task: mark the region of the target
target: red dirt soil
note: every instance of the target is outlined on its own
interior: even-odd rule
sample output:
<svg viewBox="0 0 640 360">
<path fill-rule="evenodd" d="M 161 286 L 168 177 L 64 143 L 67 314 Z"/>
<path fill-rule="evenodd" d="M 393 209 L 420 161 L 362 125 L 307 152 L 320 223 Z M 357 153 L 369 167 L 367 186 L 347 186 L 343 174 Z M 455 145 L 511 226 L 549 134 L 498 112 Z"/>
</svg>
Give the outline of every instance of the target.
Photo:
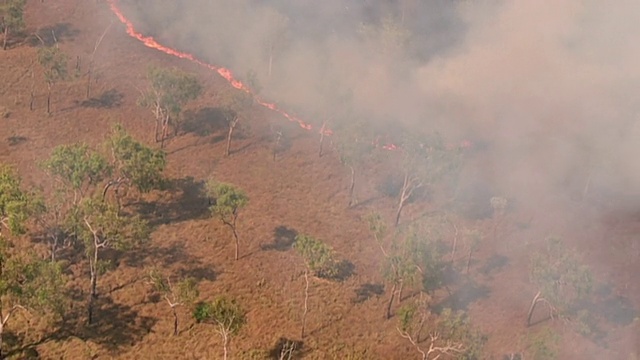
<svg viewBox="0 0 640 360">
<path fill-rule="evenodd" d="M 269 122 L 286 125 L 286 120 L 257 107 L 248 120 L 249 134 L 232 142 L 232 157 L 223 158 L 222 129 L 204 136 L 193 133 L 182 134 L 168 141 L 168 177 L 182 180 L 183 189 L 168 193 L 156 193 L 143 197 L 142 210 L 157 222 L 148 253 L 121 258 L 118 269 L 100 278 L 98 322 L 90 328 L 78 327 L 72 335 L 49 339 L 35 346 L 41 358 L 221 359 L 221 341 L 212 326 L 195 326 L 187 313 L 182 312 L 181 336 L 171 337 L 172 321 L 167 305 L 150 295 L 143 267 L 155 264 L 173 273 L 183 273 L 201 278 L 201 298 L 206 299 L 221 294 L 233 294 L 248 311 L 248 324 L 232 342 L 232 355 L 252 349 L 271 349 L 279 337 L 299 338 L 304 282 L 300 260 L 291 250 L 267 249 L 274 241 L 274 230 L 282 226 L 323 239 L 343 258 L 355 264 L 355 274 L 342 283 L 313 281 L 310 291 L 310 308 L 305 341 L 306 359 L 332 359 L 330 352 L 341 346 L 367 349 L 372 359 L 419 359 L 418 355 L 396 331 L 396 319 L 383 320 L 386 293 L 355 304 L 355 289 L 364 284 L 382 282 L 378 265 L 382 258 L 361 218 L 374 209 L 392 219 L 394 200 L 380 196 L 375 187 L 383 172 L 371 171 L 358 189 L 360 200 L 371 200 L 353 209 L 346 209 L 348 174 L 330 149 L 321 159 L 317 155 L 317 139 L 303 130 L 291 127 L 292 146 L 272 162 L 269 138 Z M 43 29 L 55 26 L 60 47 L 71 56 L 70 68 L 78 57 L 81 71 L 85 71 L 96 41 L 112 19 L 114 23 L 98 49 L 92 95 L 110 94 L 121 96 L 121 104 L 108 109 L 83 106 L 86 78 L 82 76 L 55 86 L 52 116 L 45 115 L 46 87 L 36 59 L 37 47 L 21 43 L 2 53 L 0 105 L 9 114 L 0 128 L 0 161 L 16 166 L 27 185 L 51 185 L 37 165 L 57 145 L 81 141 L 99 147 L 114 122 L 121 122 L 135 137 L 152 144 L 152 114 L 136 106 L 139 88 L 143 88 L 148 64 L 174 66 L 197 73 L 205 85 L 205 94 L 186 111 L 216 106 L 216 94 L 229 86 L 218 74 L 147 48 L 125 34 L 124 29 L 102 1 L 59 0 L 27 3 L 28 32 L 50 33 Z M 608 349 L 580 336 L 560 322 L 545 322 L 529 328 L 524 326 L 526 311 L 535 289 L 528 281 L 529 255 L 550 232 L 564 236 L 593 266 L 598 282 L 611 284 L 612 292 L 639 308 L 640 288 L 635 278 L 639 268 L 640 245 L 636 239 L 640 225 L 640 216 L 612 215 L 610 223 L 582 208 L 569 209 L 550 203 L 543 209 L 519 208 L 512 212 L 496 237 L 490 236 L 480 246 L 471 267 L 472 278 L 487 294 L 467 305 L 473 324 L 490 337 L 485 350 L 495 359 L 521 348 L 525 337 L 549 325 L 563 337 L 559 359 L 629 359 L 632 353 L 640 354 L 640 330 L 636 321 L 624 326 L 607 326 Z M 233 243 L 226 228 L 207 215 L 206 201 L 195 194 L 198 183 L 211 177 L 236 184 L 247 191 L 251 204 L 240 214 L 241 259 L 233 262 Z M 422 215 L 424 205 L 410 204 L 403 216 L 403 223 Z M 83 266 L 73 266 L 74 285 L 87 289 Z M 490 221 L 471 222 L 460 217 L 458 224 L 490 229 Z M 37 94 L 34 112 L 28 110 L 29 94 L 33 83 Z M 575 228 L 570 225 L 591 216 L 590 228 Z M 503 267 L 489 268 L 494 259 L 507 259 Z M 436 293 L 435 302 L 446 301 L 446 291 Z"/>
</svg>

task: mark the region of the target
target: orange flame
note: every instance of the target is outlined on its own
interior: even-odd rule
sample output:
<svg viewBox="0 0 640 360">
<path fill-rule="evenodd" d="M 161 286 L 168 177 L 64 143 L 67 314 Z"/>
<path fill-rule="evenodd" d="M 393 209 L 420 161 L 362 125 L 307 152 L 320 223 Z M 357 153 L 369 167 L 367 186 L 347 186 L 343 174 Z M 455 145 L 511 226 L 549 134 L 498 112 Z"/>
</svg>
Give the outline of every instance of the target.
<svg viewBox="0 0 640 360">
<path fill-rule="evenodd" d="M 134 28 L 133 24 L 122 12 L 118 7 L 118 0 L 107 0 L 111 10 L 126 27 L 126 31 L 128 35 L 140 41 L 146 46 L 176 57 L 189 60 L 197 64 L 216 72 L 222 77 L 228 81 L 230 85 L 237 89 L 241 90 L 253 95 L 258 104 L 280 114 L 290 121 L 298 123 L 301 128 L 308 130 L 313 130 L 313 126 L 279 108 L 275 103 L 268 102 L 253 94 L 250 88 L 240 81 L 235 78 L 230 70 L 226 68 L 213 65 L 198 59 L 193 55 L 170 48 L 160 44 L 153 37 L 144 35 L 140 33 Z M 319 131 L 319 133 L 329 136 L 333 134 L 333 130 L 323 127 Z M 399 148 L 393 144 L 386 144 L 382 148 L 388 150 L 395 150 Z"/>
</svg>

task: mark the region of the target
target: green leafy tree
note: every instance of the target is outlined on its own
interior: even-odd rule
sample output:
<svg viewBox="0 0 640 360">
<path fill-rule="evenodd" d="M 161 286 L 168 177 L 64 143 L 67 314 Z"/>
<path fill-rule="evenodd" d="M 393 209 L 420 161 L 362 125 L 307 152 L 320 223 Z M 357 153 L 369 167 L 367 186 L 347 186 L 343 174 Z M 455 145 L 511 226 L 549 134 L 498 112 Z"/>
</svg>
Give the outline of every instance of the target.
<svg viewBox="0 0 640 360">
<path fill-rule="evenodd" d="M 545 250 L 537 253 L 532 256 L 530 277 L 531 281 L 539 288 L 532 301 L 527 318 L 527 325 L 531 324 L 532 315 L 538 303 L 545 303 L 549 309 L 549 316 L 552 320 L 556 316 L 567 316 L 574 310 L 576 304 L 587 297 L 591 291 L 593 282 L 591 273 L 588 267 L 580 262 L 577 256 L 571 251 L 566 249 L 561 239 L 553 237 L 547 239 L 547 246 Z"/>
<path fill-rule="evenodd" d="M 5 0 L 4 4 L 0 4 L 0 28 L 2 28 L 4 33 L 3 40 L 3 50 L 7 50 L 7 42 L 9 38 L 10 32 L 13 33 L 20 31 L 25 27 L 24 14 L 24 8 L 26 1 L 24 0 Z"/>
<path fill-rule="evenodd" d="M 231 184 L 218 182 L 211 180 L 207 182 L 206 188 L 209 198 L 215 199 L 214 203 L 209 207 L 212 214 L 220 219 L 224 225 L 228 226 L 232 231 L 235 242 L 235 260 L 239 260 L 239 237 L 237 231 L 237 220 L 240 210 L 248 204 L 249 199 L 245 192 Z"/>
<path fill-rule="evenodd" d="M 228 347 L 232 336 L 236 336 L 246 323 L 246 313 L 238 303 L 234 299 L 230 299 L 224 296 L 220 296 L 213 301 L 201 303 L 197 305 L 193 313 L 195 320 L 199 323 L 209 323 L 215 325 L 218 333 L 223 337 L 224 360 L 228 359 Z"/>
<path fill-rule="evenodd" d="M 238 90 L 233 88 L 220 94 L 219 105 L 228 128 L 225 150 L 224 155 L 229 157 L 230 153 L 230 147 L 233 134 L 239 124 L 240 120 L 244 117 L 253 104 L 253 99 L 251 95 L 241 90 Z"/>
<path fill-rule="evenodd" d="M 163 148 L 169 126 L 174 126 L 176 134 L 179 129 L 179 116 L 184 106 L 190 101 L 197 99 L 201 94 L 203 89 L 201 84 L 195 75 L 184 72 L 176 68 L 164 68 L 152 66 L 148 69 L 147 78 L 149 84 L 147 90 L 143 92 L 138 101 L 139 105 L 149 109 L 153 112 L 155 119 L 155 138 L 156 142 L 160 142 Z"/>
<path fill-rule="evenodd" d="M 114 177 L 106 184 L 103 193 L 103 198 L 110 188 L 114 188 L 116 193 L 116 198 L 119 199 L 118 192 L 121 185 L 128 184 L 134 187 L 141 193 L 146 193 L 150 191 L 161 187 L 164 179 L 163 174 L 166 164 L 166 153 L 162 150 L 154 150 L 138 141 L 128 134 L 120 123 L 113 126 L 112 134 L 107 143 L 113 158 Z"/>
<path fill-rule="evenodd" d="M 9 322 L 17 312 L 22 311 L 49 319 L 62 314 L 66 300 L 64 288 L 65 280 L 60 265 L 56 263 L 40 260 L 31 255 L 20 254 L 0 235 L 0 358 L 4 358 L 5 354 L 3 347 L 2 336 Z"/>
<path fill-rule="evenodd" d="M 472 328 L 469 319 L 463 311 L 453 312 L 445 307 L 440 315 L 436 316 L 430 312 L 431 299 L 426 293 L 422 293 L 415 301 L 400 308 L 398 312 L 398 323 L 397 330 L 401 337 L 407 339 L 422 356 L 426 360 L 430 359 L 434 360 L 443 357 L 470 360 L 482 358 L 482 351 L 487 339 L 484 335 Z M 426 329 L 431 329 L 424 338 L 422 332 Z"/>
<path fill-rule="evenodd" d="M 350 169 L 349 201 L 348 208 L 356 203 L 355 195 L 356 175 L 357 170 L 362 169 L 366 164 L 367 159 L 373 154 L 373 135 L 370 131 L 368 125 L 362 121 L 356 120 L 347 123 L 340 128 L 334 137 L 334 142 L 339 154 L 341 163 Z"/>
<path fill-rule="evenodd" d="M 406 134 L 400 150 L 402 155 L 401 167 L 400 171 L 403 176 L 403 183 L 400 192 L 396 213 L 395 222 L 395 227 L 399 224 L 401 213 L 404 207 L 412 196 L 415 191 L 425 186 L 431 186 L 447 175 L 451 175 L 458 167 L 458 157 L 459 151 L 456 149 L 448 149 L 445 145 L 442 138 L 437 132 L 430 136 L 424 137 L 411 134 Z"/>
<path fill-rule="evenodd" d="M 384 256 L 384 260 L 381 266 L 384 279 L 391 284 L 390 294 L 385 313 L 387 319 L 391 317 L 391 310 L 397 295 L 397 302 L 402 302 L 402 293 L 404 286 L 411 286 L 420 285 L 420 290 L 431 293 L 442 286 L 443 273 L 446 265 L 442 258 L 436 238 L 434 234 L 422 228 L 415 226 L 403 233 L 397 232 L 393 237 L 390 244 L 385 243 L 387 228 L 386 224 L 380 215 L 372 212 L 366 219 L 376 242 Z"/>
<path fill-rule="evenodd" d="M 154 291 L 160 294 L 168 304 L 172 312 L 174 320 L 173 336 L 177 336 L 179 332 L 179 322 L 177 310 L 177 307 L 182 306 L 191 307 L 199 295 L 198 284 L 195 279 L 191 278 L 182 279 L 176 283 L 172 283 L 171 278 L 166 276 L 156 269 L 152 269 L 149 274 L 149 279 Z"/>
<path fill-rule="evenodd" d="M 25 224 L 33 212 L 33 206 L 30 194 L 22 190 L 21 185 L 21 179 L 11 167 L 0 164 L 0 236 L 2 233 L 2 228 L 6 229 L 12 234 L 18 235 L 26 232 Z"/>
<path fill-rule="evenodd" d="M 106 249 L 113 249 L 123 251 L 129 250 L 147 241 L 150 234 L 148 224 L 138 216 L 119 216 L 117 207 L 96 198 L 88 198 L 81 205 L 81 223 L 79 235 L 85 246 L 85 252 L 88 258 L 90 274 L 90 296 L 88 302 L 88 323 L 92 324 L 94 302 L 98 295 L 97 288 L 98 275 L 109 269 L 109 264 L 100 259 L 100 254 Z"/>
<path fill-rule="evenodd" d="M 76 205 L 86 196 L 92 196 L 95 189 L 103 180 L 111 174 L 112 168 L 103 156 L 89 148 L 88 145 L 81 143 L 66 145 L 61 145 L 54 148 L 49 158 L 41 163 L 41 167 L 49 174 L 56 177 L 63 185 L 63 187 L 73 192 L 73 199 L 72 204 Z"/>
<path fill-rule="evenodd" d="M 430 299 L 426 294 L 422 294 L 420 298 L 414 303 L 406 305 L 399 309 L 398 314 L 398 324 L 396 328 L 401 337 L 409 341 L 420 354 L 423 360 L 433 360 L 438 359 L 444 355 L 458 358 L 464 353 L 465 345 L 462 341 L 449 338 L 438 331 L 434 330 L 428 334 L 426 338 L 422 339 L 422 332 L 432 318 L 429 308 Z"/>
<path fill-rule="evenodd" d="M 303 234 L 298 234 L 295 239 L 293 246 L 296 251 L 304 260 L 309 270 L 316 276 L 320 278 L 325 278 L 329 279 L 334 278 L 339 275 L 339 264 L 335 257 L 333 249 L 325 243 L 311 236 Z"/>
<path fill-rule="evenodd" d="M 56 46 L 50 46 L 48 47 L 43 47 L 38 50 L 38 62 L 43 68 L 48 91 L 47 94 L 47 114 L 51 114 L 51 96 L 53 87 L 55 84 L 68 78 L 68 73 L 67 68 L 68 56 Z"/>
<path fill-rule="evenodd" d="M 43 237 L 48 244 L 51 261 L 53 262 L 57 261 L 57 255 L 58 251 L 67 246 L 72 244 L 73 232 L 66 228 L 67 218 L 73 211 L 73 207 L 70 209 L 61 191 L 55 191 L 51 199 L 46 200 L 40 198 L 38 209 L 35 218 Z"/>
</svg>

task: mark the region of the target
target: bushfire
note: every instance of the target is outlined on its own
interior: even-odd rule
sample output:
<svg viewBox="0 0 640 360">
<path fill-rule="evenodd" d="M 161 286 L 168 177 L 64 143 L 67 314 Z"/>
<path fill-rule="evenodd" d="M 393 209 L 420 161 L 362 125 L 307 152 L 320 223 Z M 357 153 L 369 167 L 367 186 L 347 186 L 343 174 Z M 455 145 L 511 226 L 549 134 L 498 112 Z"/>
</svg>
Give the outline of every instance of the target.
<svg viewBox="0 0 640 360">
<path fill-rule="evenodd" d="M 118 0 L 107 0 L 111 10 L 126 27 L 127 34 L 140 41 L 146 46 L 176 57 L 188 60 L 216 72 L 222 77 L 228 81 L 230 85 L 237 89 L 244 91 L 253 95 L 258 104 L 280 114 L 290 121 L 298 123 L 301 128 L 308 130 L 314 130 L 313 126 L 279 108 L 275 103 L 268 102 L 252 93 L 251 89 L 242 82 L 234 77 L 231 71 L 226 68 L 213 65 L 196 58 L 194 55 L 165 46 L 157 42 L 153 37 L 144 35 L 137 31 L 131 21 L 126 17 L 118 6 Z M 333 134 L 333 130 L 323 127 L 318 130 L 319 133 L 329 136 Z M 397 146 L 393 144 L 386 144 L 381 147 L 387 150 L 398 150 Z M 460 144 L 461 148 L 469 148 L 471 144 L 467 139 Z"/>
</svg>

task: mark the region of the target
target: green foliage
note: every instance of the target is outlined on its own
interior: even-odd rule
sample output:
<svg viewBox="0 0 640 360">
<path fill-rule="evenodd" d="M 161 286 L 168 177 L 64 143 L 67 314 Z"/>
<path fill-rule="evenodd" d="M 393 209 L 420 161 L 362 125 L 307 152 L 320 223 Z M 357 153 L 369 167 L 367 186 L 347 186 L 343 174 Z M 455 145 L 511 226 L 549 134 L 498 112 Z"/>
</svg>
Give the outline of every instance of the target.
<svg viewBox="0 0 640 360">
<path fill-rule="evenodd" d="M 411 304 L 403 305 L 397 312 L 399 327 L 402 332 L 412 332 L 412 327 L 416 312 L 418 310 L 416 304 L 412 303 Z"/>
<path fill-rule="evenodd" d="M 51 46 L 49 47 L 43 47 L 38 49 L 38 62 L 43 68 L 46 81 L 50 87 L 57 82 L 65 80 L 68 76 L 67 66 L 68 56 L 56 46 Z"/>
<path fill-rule="evenodd" d="M 143 243 L 149 239 L 150 231 L 148 224 L 139 215 L 129 216 L 120 216 L 117 207 L 98 198 L 88 198 L 81 204 L 80 217 L 83 223 L 79 228 L 79 237 L 84 241 L 87 253 L 91 254 L 97 245 L 100 247 L 111 248 L 123 251 L 129 250 Z M 92 230 L 95 232 L 96 239 Z"/>
<path fill-rule="evenodd" d="M 61 145 L 54 148 L 49 158 L 41 164 L 41 167 L 50 174 L 59 178 L 63 183 L 74 191 L 79 191 L 82 195 L 90 186 L 95 186 L 111 173 L 112 169 L 104 157 L 91 149 L 86 144 L 80 143 L 68 145 Z"/>
<path fill-rule="evenodd" d="M 375 240 L 381 245 L 383 240 L 386 235 L 387 231 L 387 226 L 382 217 L 378 212 L 374 212 L 367 215 L 365 219 L 368 225 L 370 230 L 374 236 Z"/>
<path fill-rule="evenodd" d="M 315 274 L 313 275 L 323 278 L 333 278 L 339 275 L 340 271 L 339 264 L 335 259 L 333 250 L 325 243 L 311 236 L 302 234 L 298 234 L 293 245 L 294 249 L 300 254 L 306 263 L 307 267 Z"/>
<path fill-rule="evenodd" d="M 59 316 L 63 313 L 66 300 L 64 292 L 65 280 L 60 263 L 37 259 L 34 255 L 28 262 L 11 262 L 7 265 L 14 271 L 17 278 L 17 283 L 14 283 L 13 294 L 19 296 L 25 306 L 41 313 L 48 311 L 52 311 Z M 19 288 L 18 292 L 15 288 L 16 284 Z"/>
<path fill-rule="evenodd" d="M 4 310 L 17 306 L 21 306 L 29 310 L 42 314 L 50 312 L 54 315 L 61 315 L 66 301 L 64 288 L 65 280 L 60 264 L 38 259 L 35 255 L 25 254 L 20 255 L 13 252 L 11 245 L 4 238 L 0 237 L 0 295 Z M 6 316 L 7 312 L 1 315 Z"/>
<path fill-rule="evenodd" d="M 374 146 L 374 136 L 369 127 L 362 119 L 353 119 L 355 120 L 346 121 L 337 129 L 333 139 L 340 156 L 340 160 L 344 165 L 353 167 L 361 165 L 373 154 Z"/>
<path fill-rule="evenodd" d="M 193 312 L 194 319 L 199 323 L 211 323 L 218 326 L 223 331 L 230 335 L 236 335 L 246 323 L 246 316 L 245 312 L 237 302 L 235 299 L 230 299 L 224 296 L 220 296 L 211 302 L 205 302 L 197 304 Z"/>
<path fill-rule="evenodd" d="M 245 192 L 231 184 L 218 182 L 211 180 L 207 182 L 206 187 L 207 195 L 211 198 L 215 198 L 215 203 L 210 207 L 210 211 L 221 218 L 224 222 L 231 223 L 237 215 L 238 211 L 248 204 L 249 199 Z"/>
<path fill-rule="evenodd" d="M 24 15 L 24 7 L 27 0 L 8 0 L 4 2 L 4 4 L 0 5 L 0 16 L 4 16 L 4 21 L 3 25 L 9 28 L 13 32 L 22 30 L 25 26 Z"/>
<path fill-rule="evenodd" d="M 200 96 L 202 92 L 202 86 L 195 75 L 184 72 L 176 68 L 165 68 L 150 66 L 147 72 L 147 78 L 150 84 L 150 89 L 142 95 L 138 102 L 140 106 L 155 108 L 156 107 L 160 108 L 164 113 L 173 115 L 177 117 L 182 110 L 182 107 L 189 101 L 194 100 Z"/>
<path fill-rule="evenodd" d="M 218 100 L 220 109 L 221 109 L 227 121 L 231 122 L 238 117 L 244 112 L 250 109 L 253 104 L 253 99 L 251 95 L 241 90 L 231 88 L 226 91 L 221 93 Z"/>
<path fill-rule="evenodd" d="M 402 166 L 405 171 L 414 174 L 423 184 L 432 184 L 442 179 L 447 176 L 455 175 L 460 166 L 460 150 L 447 148 L 441 135 L 437 132 L 425 136 L 412 133 L 406 133 L 401 145 L 403 155 Z"/>
<path fill-rule="evenodd" d="M 442 259 L 442 255 L 439 248 L 437 240 L 434 236 L 423 229 L 414 226 L 404 233 L 398 233 L 394 239 L 387 259 L 383 265 L 383 275 L 387 281 L 412 285 L 421 282 L 424 290 L 431 293 L 442 286 L 443 273 L 446 264 Z"/>
<path fill-rule="evenodd" d="M 464 344 L 462 352 L 458 355 L 457 359 L 464 360 L 471 360 L 480 359 L 482 354 L 482 350 L 487 340 L 487 337 L 471 327 L 469 318 L 464 311 L 453 312 L 451 309 L 444 309 L 440 315 L 437 326 L 439 334 L 445 339 Z"/>
<path fill-rule="evenodd" d="M 154 289 L 154 290 L 167 297 L 169 301 L 173 304 L 189 305 L 195 302 L 195 301 L 199 295 L 198 284 L 194 278 L 186 278 L 181 280 L 175 284 L 171 283 L 170 279 L 157 269 L 153 268 L 149 273 L 149 279 Z"/>
<path fill-rule="evenodd" d="M 113 126 L 112 135 L 108 141 L 114 160 L 116 173 L 125 178 L 141 192 L 145 193 L 155 188 L 160 187 L 163 183 L 163 178 L 162 173 L 166 165 L 166 155 L 164 151 L 160 150 L 155 150 L 137 141 L 125 131 L 121 124 L 117 124 Z"/>
<path fill-rule="evenodd" d="M 5 165 L 0 165 L 0 234 L 3 227 L 7 228 L 12 234 L 22 234 L 26 232 L 25 223 L 33 212 L 33 203 L 30 195 L 21 189 L 21 179 L 11 168 Z"/>
<path fill-rule="evenodd" d="M 530 337 L 529 342 L 529 352 L 531 355 L 533 360 L 553 360 L 557 358 L 558 347 L 560 339 L 558 335 L 548 328 L 538 332 Z"/>
<path fill-rule="evenodd" d="M 584 298 L 591 292 L 593 280 L 589 268 L 581 263 L 574 253 L 566 249 L 561 239 L 552 237 L 547 240 L 547 247 L 545 251 L 534 254 L 532 258 L 530 278 L 533 283 L 537 285 L 542 295 L 555 309 L 561 315 L 571 310 L 571 307 Z"/>
</svg>

